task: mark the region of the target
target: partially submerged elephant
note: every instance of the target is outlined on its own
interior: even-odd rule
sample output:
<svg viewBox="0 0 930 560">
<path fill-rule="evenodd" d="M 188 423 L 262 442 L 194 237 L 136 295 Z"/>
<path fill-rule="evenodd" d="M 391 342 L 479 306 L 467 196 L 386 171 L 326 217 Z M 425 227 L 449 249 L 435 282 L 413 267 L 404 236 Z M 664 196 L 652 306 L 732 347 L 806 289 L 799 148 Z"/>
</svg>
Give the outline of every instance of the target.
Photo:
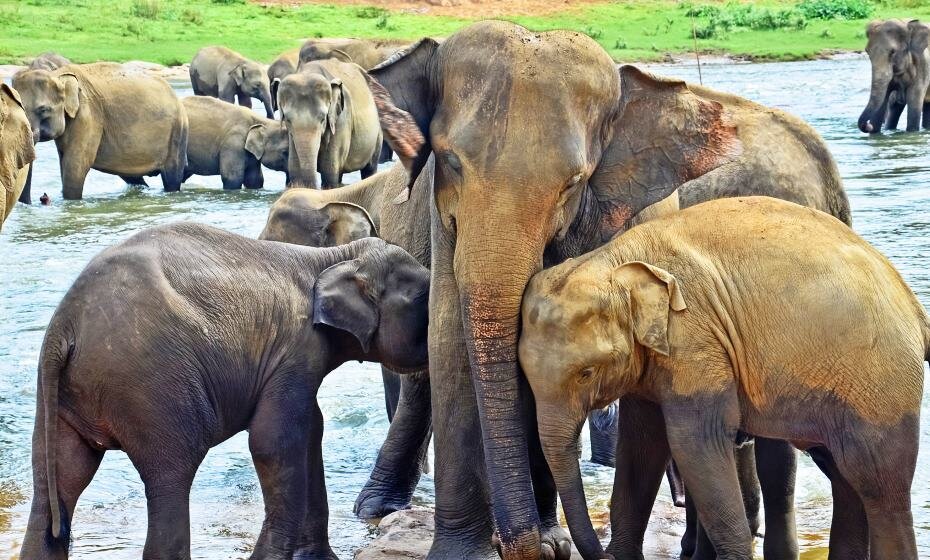
<svg viewBox="0 0 930 560">
<path fill-rule="evenodd" d="M 327 59 L 302 65 L 301 70 L 273 84 L 273 91 L 290 139 L 288 167 L 288 186 L 318 186 L 317 171 L 321 174 L 323 188 L 339 187 L 344 173 L 360 170 L 363 179 L 373 175 L 377 170 L 382 141 L 377 110 L 366 80 L 365 72 L 356 64 Z"/>
<path fill-rule="evenodd" d="M 0 190 L 2 194 L 0 201 L 0 230 L 12 211 L 25 185 L 31 165 L 35 158 L 35 152 L 32 132 L 26 112 L 18 93 L 8 85 L 0 83 L 0 145 Z"/>
<path fill-rule="evenodd" d="M 920 128 L 922 119 L 924 128 L 930 128 L 930 26 L 919 21 L 886 20 L 871 22 L 867 27 L 866 34 L 868 39 L 866 50 L 871 62 L 871 84 L 869 100 L 858 121 L 858 127 L 862 132 L 877 133 L 884 127 L 890 129 L 896 128 L 902 112 L 907 108 L 907 131 L 915 131 Z"/>
<path fill-rule="evenodd" d="M 27 70 L 14 75 L 13 85 L 20 92 L 36 142 L 54 140 L 59 153 L 63 194 L 65 199 L 81 199 L 85 178 L 90 169 L 132 178 L 160 174 L 166 191 L 180 190 L 186 164 L 186 148 L 188 136 L 188 119 L 180 102 L 166 81 L 113 63 L 94 63 L 82 65 L 68 65 L 51 72 L 43 70 Z"/>
<path fill-rule="evenodd" d="M 190 558 L 189 491 L 197 469 L 209 449 L 242 430 L 249 430 L 249 447 L 260 481 L 267 514 L 251 558 L 335 558 L 327 539 L 328 512 L 322 458 L 323 419 L 315 397 L 323 377 L 346 360 L 382 361 L 396 371 L 417 371 L 425 367 L 429 272 L 403 250 L 374 238 L 331 249 L 318 249 L 249 239 L 206 226 L 184 223 L 147 229 L 93 259 L 63 299 L 49 325 L 39 362 L 37 417 L 33 450 L 35 489 L 21 558 L 67 558 L 72 517 L 77 501 L 108 450 L 124 450 L 138 471 L 145 486 L 149 517 L 143 558 Z"/>
<path fill-rule="evenodd" d="M 739 491 L 732 443 L 750 434 L 787 441 L 817 456 L 829 471 L 835 498 L 830 558 L 918 559 L 910 505 L 910 489 L 917 458 L 924 363 L 930 356 L 930 318 L 889 261 L 842 223 L 826 214 L 763 196 L 712 201 L 630 230 L 600 249 L 535 275 L 524 297 L 519 357 L 536 401 L 540 436 L 548 463 L 552 469 L 575 545 L 586 560 L 606 558 L 588 515 L 574 443 L 588 410 L 628 394 L 636 400 L 639 444 L 631 448 L 621 437 L 617 457 L 636 452 L 636 460 L 618 468 L 611 503 L 612 540 L 606 551 L 618 559 L 631 557 L 628 528 L 646 526 L 666 460 L 674 456 L 718 557 L 751 560 L 751 537 Z M 865 541 L 868 545 L 856 554 L 848 552 Z"/>
<path fill-rule="evenodd" d="M 191 175 L 221 175 L 224 189 L 239 189 L 244 185 L 248 188 L 261 188 L 265 185 L 261 166 L 278 171 L 286 171 L 289 141 L 287 129 L 278 121 L 263 118 L 249 109 L 226 103 L 212 97 L 192 96 L 182 100 L 190 124 L 185 181 Z"/>
<path fill-rule="evenodd" d="M 345 62 L 353 62 L 367 70 L 383 62 L 400 49 L 409 45 L 409 42 L 393 40 L 321 38 L 308 40 L 300 47 L 298 58 L 299 62 L 298 69 L 309 62 L 328 59 L 336 59 Z"/>
<path fill-rule="evenodd" d="M 216 97 L 230 103 L 236 103 L 237 99 L 240 105 L 251 108 L 251 97 L 259 100 L 264 106 L 267 118 L 274 118 L 270 88 L 270 82 L 265 68 L 260 64 L 246 58 L 240 54 L 227 48 L 215 46 L 201 48 L 193 58 L 189 71 L 194 94 Z"/>
</svg>

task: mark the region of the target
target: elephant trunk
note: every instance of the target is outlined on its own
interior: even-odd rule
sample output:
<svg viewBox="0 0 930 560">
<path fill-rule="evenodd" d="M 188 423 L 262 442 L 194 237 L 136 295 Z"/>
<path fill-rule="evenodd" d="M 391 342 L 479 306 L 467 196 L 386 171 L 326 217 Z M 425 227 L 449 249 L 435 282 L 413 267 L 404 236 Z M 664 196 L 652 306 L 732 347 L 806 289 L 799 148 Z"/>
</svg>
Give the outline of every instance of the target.
<svg viewBox="0 0 930 560">
<path fill-rule="evenodd" d="M 594 530 L 588 512 L 578 459 L 577 447 L 578 437 L 584 421 L 584 415 L 579 413 L 580 418 L 575 418 L 564 410 L 566 406 L 543 406 L 537 401 L 537 412 L 542 448 L 555 481 L 573 542 L 583 558 L 589 560 L 608 558 Z"/>
<path fill-rule="evenodd" d="M 275 109 L 273 105 L 270 90 L 270 86 L 264 86 L 260 94 L 260 99 L 266 111 L 266 117 L 270 119 L 275 119 Z"/>
<path fill-rule="evenodd" d="M 530 221 L 469 212 L 463 214 L 456 241 L 454 268 L 460 292 L 465 336 L 481 425 L 492 511 L 501 542 L 501 551 L 505 560 L 539 558 L 541 548 L 539 515 L 532 484 L 525 429 L 526 420 L 522 400 L 531 396 L 522 394 L 522 382 L 517 360 L 518 323 L 523 292 L 531 276 L 542 267 L 543 233 L 533 231 L 540 227 Z"/>
<path fill-rule="evenodd" d="M 869 101 L 859 118 L 858 127 L 862 132 L 871 133 L 876 133 L 880 132 L 886 117 L 889 99 L 892 92 L 892 73 L 890 69 L 886 71 L 879 71 L 873 67 L 871 88 Z"/>
<path fill-rule="evenodd" d="M 321 130 L 307 129 L 300 127 L 290 130 L 290 139 L 288 159 L 288 178 L 287 187 L 300 186 L 318 188 L 317 171 L 317 164 L 321 142 Z"/>
</svg>

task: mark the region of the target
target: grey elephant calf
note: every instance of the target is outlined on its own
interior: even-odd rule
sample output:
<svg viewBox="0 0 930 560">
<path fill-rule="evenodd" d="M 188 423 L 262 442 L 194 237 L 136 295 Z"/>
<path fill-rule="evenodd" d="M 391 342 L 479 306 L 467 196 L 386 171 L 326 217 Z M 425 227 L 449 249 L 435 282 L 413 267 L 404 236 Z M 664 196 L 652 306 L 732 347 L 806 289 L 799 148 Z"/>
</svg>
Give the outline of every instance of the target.
<svg viewBox="0 0 930 560">
<path fill-rule="evenodd" d="M 237 99 L 240 105 L 251 108 L 251 98 L 258 99 L 264 106 L 267 118 L 275 118 L 271 101 L 270 84 L 265 68 L 260 64 L 247 58 L 236 52 L 224 47 L 215 46 L 201 48 L 192 60 L 189 72 L 194 94 L 216 97 L 230 103 L 235 103 Z"/>
<path fill-rule="evenodd" d="M 317 186 L 317 170 L 321 175 L 323 188 L 339 187 L 344 173 L 360 170 L 363 180 L 377 171 L 382 142 L 382 133 L 377 109 L 363 69 L 355 64 L 328 59 L 301 64 L 299 71 L 272 85 L 275 98 L 290 137 L 288 172 L 288 186 Z"/>
<path fill-rule="evenodd" d="M 266 515 L 252 558 L 335 558 L 328 544 L 328 513 L 321 452 L 323 420 L 315 395 L 325 375 L 347 360 L 379 361 L 402 373 L 425 367 L 429 273 L 406 252 L 379 239 L 367 239 L 336 248 L 318 249 L 249 239 L 206 226 L 184 223 L 145 230 L 94 258 L 64 297 L 48 327 L 39 363 L 37 416 L 33 449 L 34 497 L 21 557 L 29 560 L 67 557 L 71 520 L 79 496 L 92 478 L 107 450 L 125 450 L 145 484 L 149 518 L 143 558 L 189 558 L 189 492 L 196 470 L 209 449 L 240 431 L 249 430 L 249 445 L 264 495 Z"/>
<path fill-rule="evenodd" d="M 113 63 L 69 64 L 51 72 L 43 70 L 27 70 L 14 75 L 13 84 L 20 94 L 36 141 L 54 140 L 58 149 L 64 199 L 81 199 L 87 173 L 91 168 L 104 172 L 132 178 L 160 173 L 165 190 L 174 192 L 180 188 L 186 163 L 186 148 L 188 136 L 188 119 L 180 102 L 166 81 Z"/>
<path fill-rule="evenodd" d="M 187 166 L 185 170 L 185 182 L 192 174 L 203 175 L 221 175 L 224 189 L 239 189 L 244 185 L 248 188 L 263 188 L 264 182 L 261 166 L 278 171 L 286 171 L 289 139 L 287 131 L 281 122 L 263 118 L 249 109 L 233 105 L 211 97 L 193 96 L 181 100 L 189 118 L 190 128 L 187 149 Z"/>
</svg>

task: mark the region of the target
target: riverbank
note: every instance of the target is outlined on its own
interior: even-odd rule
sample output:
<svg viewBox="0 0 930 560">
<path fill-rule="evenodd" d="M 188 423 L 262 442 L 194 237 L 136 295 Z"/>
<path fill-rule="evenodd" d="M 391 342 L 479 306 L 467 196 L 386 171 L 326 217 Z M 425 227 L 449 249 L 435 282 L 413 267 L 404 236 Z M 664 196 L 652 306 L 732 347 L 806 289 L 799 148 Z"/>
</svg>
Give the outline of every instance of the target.
<svg viewBox="0 0 930 560">
<path fill-rule="evenodd" d="M 899 18 L 930 18 L 930 4 L 919 0 L 764 0 L 753 2 L 646 0 L 566 0 L 541 8 L 537 0 L 320 0 L 265 0 L 257 3 L 244 0 L 131 0 L 115 3 L 108 0 L 81 0 L 75 3 L 58 0 L 0 0 L 0 64 L 22 64 L 41 52 L 54 50 L 78 62 L 143 60 L 174 68 L 188 62 L 201 46 L 224 44 L 251 58 L 266 62 L 309 37 L 354 37 L 416 39 L 425 35 L 444 36 L 475 20 L 493 16 L 511 20 L 536 30 L 567 28 L 593 36 L 617 61 L 662 61 L 693 52 L 696 44 L 701 53 L 754 61 L 815 59 L 840 52 L 861 51 L 865 44 L 864 28 L 869 19 Z M 819 15 L 841 16 L 822 20 Z"/>
</svg>

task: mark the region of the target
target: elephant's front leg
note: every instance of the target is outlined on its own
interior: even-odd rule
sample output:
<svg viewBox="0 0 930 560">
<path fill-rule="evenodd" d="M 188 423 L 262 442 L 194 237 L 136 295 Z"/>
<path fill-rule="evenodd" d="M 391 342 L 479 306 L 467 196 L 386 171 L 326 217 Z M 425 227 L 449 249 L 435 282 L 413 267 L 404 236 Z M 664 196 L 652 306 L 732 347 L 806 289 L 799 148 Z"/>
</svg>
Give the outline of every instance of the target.
<svg viewBox="0 0 930 560">
<path fill-rule="evenodd" d="M 799 555 L 795 518 L 794 500 L 797 459 L 795 449 L 787 442 L 756 437 L 755 444 L 756 467 L 761 487 L 765 517 L 765 537 L 763 543 L 764 559 L 769 560 L 795 560 Z"/>
<path fill-rule="evenodd" d="M 689 495 L 693 500 L 703 528 L 721 560 L 750 560 L 752 556 L 752 539 L 740 489 L 733 443 L 736 439 L 739 423 L 739 407 L 735 390 L 719 394 L 667 398 L 662 406 L 669 446 L 682 475 Z"/>
<path fill-rule="evenodd" d="M 94 163 L 100 143 L 101 135 L 99 131 L 88 131 L 82 130 L 72 135 L 66 145 L 56 140 L 59 153 L 63 198 L 71 200 L 77 200 L 82 198 L 83 187 L 88 173 Z"/>
<path fill-rule="evenodd" d="M 907 111 L 907 132 L 915 131 L 919 130 L 921 123 L 921 119 L 923 115 L 924 104 L 927 88 L 916 84 L 908 88 L 906 95 Z"/>
<path fill-rule="evenodd" d="M 308 451 L 312 440 L 307 427 L 312 425 L 316 393 L 295 383 L 282 383 L 275 386 L 267 387 L 257 407 L 249 428 L 249 446 L 261 486 L 265 505 L 265 520 L 250 559 L 290 560 L 301 536 L 310 493 Z"/>
<path fill-rule="evenodd" d="M 452 269 L 453 237 L 438 221 L 434 204 L 432 210 L 432 261 L 429 312 L 429 363 L 435 454 L 435 489 L 436 495 L 435 534 L 428 558 L 432 560 L 472 558 L 496 559 L 497 555 L 491 543 L 492 529 L 481 433 L 474 387 L 472 383 L 465 343 L 459 295 Z"/>
<path fill-rule="evenodd" d="M 261 165 L 257 160 L 251 159 L 251 161 L 247 161 L 244 172 L 243 181 L 244 186 L 249 189 L 261 189 L 264 185 L 264 179 Z"/>
<path fill-rule="evenodd" d="M 250 96 L 242 92 L 238 92 L 237 95 L 238 101 L 238 105 L 252 109 L 252 100 Z"/>
<path fill-rule="evenodd" d="M 389 430 L 369 479 L 356 500 L 354 510 L 359 517 L 365 519 L 379 518 L 395 511 L 408 508 L 421 473 L 421 467 L 425 461 L 431 434 L 430 379 L 426 372 L 400 376 L 401 385 L 399 398 Z M 391 371 L 386 373 L 396 376 Z"/>
<path fill-rule="evenodd" d="M 924 129 L 930 129 L 930 102 L 925 102 L 923 106 L 923 110 L 922 121 Z"/>
<path fill-rule="evenodd" d="M 890 94 L 888 108 L 888 112 L 885 123 L 885 128 L 889 130 L 893 130 L 897 128 L 901 116 L 906 106 L 906 101 L 903 96 L 901 91 L 895 91 Z"/>
<path fill-rule="evenodd" d="M 665 427 L 661 409 L 656 404 L 629 397 L 618 400 L 617 416 L 618 428 L 615 477 L 610 510 L 612 535 L 607 551 L 618 560 L 642 560 L 645 532 L 669 457 L 669 449 L 665 433 Z"/>
<path fill-rule="evenodd" d="M 328 507 L 322 453 L 322 440 L 324 427 L 323 416 L 318 404 L 314 403 L 311 413 L 309 444 L 307 452 L 307 472 L 308 476 L 307 487 L 308 492 L 306 512 L 301 526 L 300 539 L 293 556 L 294 560 L 336 560 L 337 558 L 328 541 Z"/>
<path fill-rule="evenodd" d="M 342 178 L 341 167 L 337 157 L 333 154 L 321 154 L 318 165 L 321 178 L 322 189 L 328 189 L 340 187 Z"/>
</svg>

